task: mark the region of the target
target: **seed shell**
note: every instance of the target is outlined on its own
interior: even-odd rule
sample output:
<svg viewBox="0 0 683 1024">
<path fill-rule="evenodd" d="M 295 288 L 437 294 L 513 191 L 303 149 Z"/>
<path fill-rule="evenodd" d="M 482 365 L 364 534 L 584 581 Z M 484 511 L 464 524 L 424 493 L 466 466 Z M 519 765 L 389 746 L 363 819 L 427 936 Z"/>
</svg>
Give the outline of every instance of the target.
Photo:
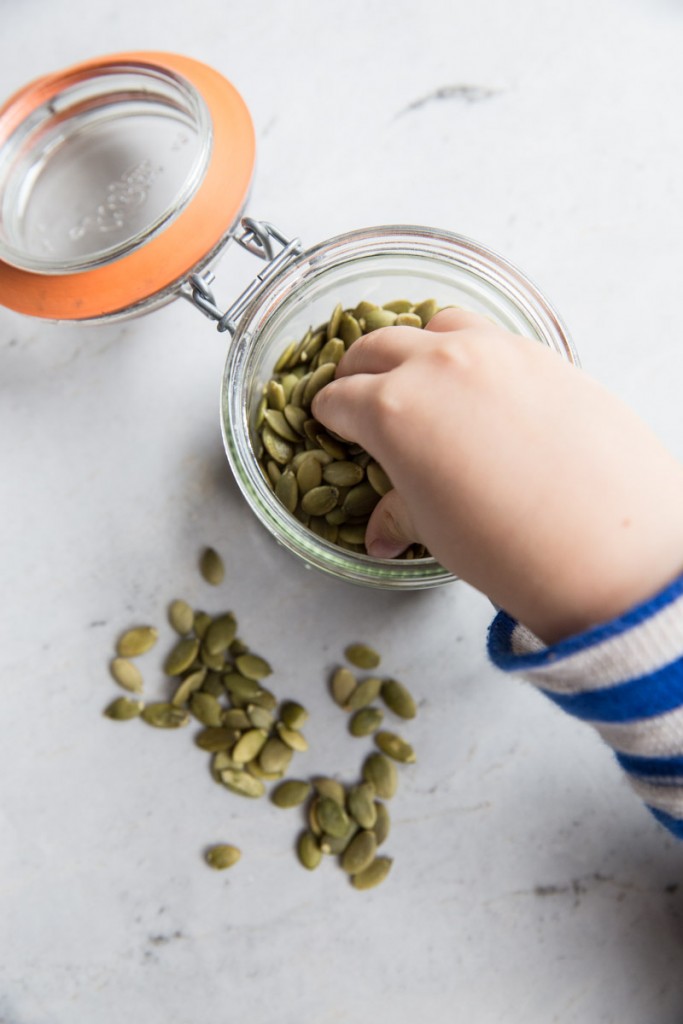
<svg viewBox="0 0 683 1024">
<path fill-rule="evenodd" d="M 135 627 L 125 632 L 118 640 L 116 649 L 119 656 L 125 658 L 135 657 L 144 654 L 153 647 L 157 640 L 158 636 L 158 632 L 156 628 L 149 626 Z"/>
<path fill-rule="evenodd" d="M 206 851 L 205 858 L 208 864 L 216 870 L 223 870 L 231 867 L 238 862 L 241 856 L 241 851 L 236 847 L 230 844 L 217 844 Z"/>
</svg>

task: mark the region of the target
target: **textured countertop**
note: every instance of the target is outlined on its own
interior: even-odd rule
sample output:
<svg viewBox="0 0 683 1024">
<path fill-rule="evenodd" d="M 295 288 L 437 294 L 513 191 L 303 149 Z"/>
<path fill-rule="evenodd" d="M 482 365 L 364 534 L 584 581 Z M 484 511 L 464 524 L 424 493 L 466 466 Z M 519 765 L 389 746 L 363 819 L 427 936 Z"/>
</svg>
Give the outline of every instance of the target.
<svg viewBox="0 0 683 1024">
<path fill-rule="evenodd" d="M 274 543 L 250 513 L 230 476 L 220 437 L 217 401 L 227 342 L 188 303 L 178 302 L 141 319 L 96 327 L 47 324 L 0 309 L 1 734 L 0 745 L 0 1021 L 4 1024 L 239 1024 L 411 1024 L 416 1020 L 481 1024 L 679 1024 L 683 1017 L 683 849 L 651 820 L 596 737 L 520 682 L 503 677 L 486 663 L 485 634 L 492 612 L 486 599 L 461 583 L 412 596 L 358 589 L 310 571 Z M 0 0 L 0 97 L 38 75 L 93 55 L 135 49 L 176 50 L 212 64 L 241 90 L 257 127 L 258 164 L 248 211 L 312 243 L 353 228 L 382 223 L 429 224 L 470 236 L 505 255 L 535 280 L 563 315 L 587 369 L 634 406 L 682 457 L 680 284 L 683 268 L 683 8 L 674 0 L 581 0 L 560 6 L 537 0 L 315 2 L 311 0 L 95 1 Z M 419 763 L 402 771 L 387 848 L 395 863 L 386 883 L 368 894 L 354 891 L 333 862 L 309 875 L 293 856 L 299 813 L 241 799 L 214 785 L 189 730 L 170 733 L 107 721 L 101 710 L 118 692 L 107 670 L 116 636 L 137 621 L 160 625 L 160 646 L 141 660 L 151 697 L 165 692 L 159 661 L 172 640 L 165 609 L 179 595 L 209 611 L 233 608 L 244 639 L 274 664 L 273 690 L 308 705 L 310 752 L 296 757 L 291 774 L 354 776 L 368 743 L 349 737 L 324 682 L 349 640 L 370 640 L 383 655 L 382 670 L 405 681 L 420 700 L 420 715 L 403 730 L 416 747 Z M 221 875 L 203 864 L 203 849 L 217 841 L 235 842 L 244 852 L 238 865 Z M 225 584 L 213 591 L 196 573 L 203 545 L 219 548 L 227 565 Z M 217 293 L 230 297 L 238 274 L 229 251 L 218 266 Z"/>
</svg>

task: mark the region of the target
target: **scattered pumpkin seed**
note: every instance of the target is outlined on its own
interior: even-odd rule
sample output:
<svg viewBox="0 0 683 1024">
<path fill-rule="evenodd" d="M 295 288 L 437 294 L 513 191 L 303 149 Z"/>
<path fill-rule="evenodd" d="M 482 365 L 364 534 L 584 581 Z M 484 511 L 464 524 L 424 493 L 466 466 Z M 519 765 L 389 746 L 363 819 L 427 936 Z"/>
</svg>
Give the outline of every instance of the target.
<svg viewBox="0 0 683 1024">
<path fill-rule="evenodd" d="M 157 702 L 146 705 L 141 712 L 141 716 L 146 723 L 156 728 L 171 729 L 186 726 L 190 720 L 190 714 L 183 708 L 179 708 L 169 702 Z"/>
<path fill-rule="evenodd" d="M 354 643 L 347 646 L 344 652 L 348 661 L 356 667 L 364 669 L 372 669 L 378 667 L 381 659 L 378 653 L 372 648 L 366 644 L 362 643 Z"/>
<path fill-rule="evenodd" d="M 238 763 L 245 764 L 258 757 L 268 738 L 268 734 L 265 729 L 255 728 L 249 730 L 244 733 L 235 745 L 231 753 L 232 759 Z"/>
<path fill-rule="evenodd" d="M 354 711 L 365 708 L 373 702 L 379 695 L 382 683 L 381 679 L 374 677 L 369 677 L 359 682 L 347 700 L 346 709 Z"/>
<path fill-rule="evenodd" d="M 221 782 L 230 790 L 236 794 L 251 798 L 259 798 L 265 794 L 265 786 L 262 780 L 256 778 L 244 770 L 231 768 L 227 768 L 220 773 Z"/>
<path fill-rule="evenodd" d="M 243 676 L 249 679 L 257 681 L 264 678 L 272 673 L 272 668 L 266 660 L 258 656 L 251 654 L 244 654 L 239 656 L 234 660 L 238 671 Z"/>
<path fill-rule="evenodd" d="M 369 735 L 376 731 L 382 723 L 383 717 L 383 713 L 380 708 L 372 707 L 364 707 L 354 713 L 349 722 L 349 730 L 351 734 L 356 737 L 364 737 Z"/>
<path fill-rule="evenodd" d="M 362 830 L 355 835 L 344 852 L 341 861 L 342 869 L 352 876 L 359 874 L 369 867 L 376 855 L 377 845 L 375 834 L 369 830 Z"/>
<path fill-rule="evenodd" d="M 201 692 L 194 692 L 190 699 L 190 709 L 193 716 L 200 722 L 208 727 L 219 728 L 222 724 L 222 716 L 223 710 L 220 703 L 217 698 L 209 694 Z"/>
<path fill-rule="evenodd" d="M 332 778 L 319 776 L 312 780 L 315 791 L 322 797 L 327 797 L 337 802 L 340 806 L 344 806 L 346 796 L 345 789 L 342 783 L 337 780 Z"/>
<path fill-rule="evenodd" d="M 188 634 L 192 631 L 194 624 L 194 614 L 193 610 L 188 603 L 181 599 L 177 599 L 172 601 L 169 607 L 168 614 L 169 621 L 173 629 L 182 636 Z"/>
<path fill-rule="evenodd" d="M 388 731 L 379 731 L 374 735 L 375 742 L 381 751 L 389 757 L 396 761 L 403 763 L 415 763 L 416 757 L 413 747 L 406 741 L 396 734 Z"/>
<path fill-rule="evenodd" d="M 282 706 L 280 710 L 280 719 L 289 729 L 299 730 L 305 723 L 309 717 L 308 712 L 302 705 L 294 701 L 286 701 Z"/>
<path fill-rule="evenodd" d="M 362 871 L 352 876 L 351 881 L 353 886 L 359 890 L 365 890 L 373 888 L 382 882 L 388 875 L 393 862 L 392 858 L 384 856 L 378 856 L 373 860 L 371 864 Z"/>
<path fill-rule="evenodd" d="M 417 704 L 407 688 L 401 683 L 394 679 L 386 679 L 382 685 L 381 692 L 381 696 L 388 708 L 401 718 L 406 719 L 411 719 L 415 717 L 417 713 Z"/>
<path fill-rule="evenodd" d="M 303 867 L 309 870 L 313 870 L 318 867 L 322 859 L 322 853 L 318 845 L 316 837 L 309 831 L 305 831 L 300 836 L 297 845 L 297 852 L 298 858 Z"/>
<path fill-rule="evenodd" d="M 116 721 L 124 721 L 132 719 L 139 716 L 143 710 L 145 706 L 143 701 L 124 697 L 119 697 L 109 704 L 103 713 L 109 718 Z"/>
<path fill-rule="evenodd" d="M 128 630 L 119 638 L 116 649 L 119 656 L 125 658 L 135 657 L 144 654 L 154 646 L 158 638 L 158 631 L 154 627 L 146 626 L 140 626 Z"/>
<path fill-rule="evenodd" d="M 187 676 L 183 680 L 178 686 L 172 698 L 171 702 L 176 706 L 182 706 L 187 703 L 193 693 L 199 689 L 204 683 L 207 673 L 206 668 L 202 668 L 192 672 Z"/>
<path fill-rule="evenodd" d="M 345 810 L 337 801 L 329 797 L 320 797 L 316 803 L 316 815 L 318 823 L 323 833 L 327 833 L 333 836 L 341 836 L 345 834 L 349 826 L 349 820 Z"/>
<path fill-rule="evenodd" d="M 260 767 L 267 773 L 285 771 L 292 757 L 292 749 L 280 739 L 276 737 L 270 737 L 263 746 L 258 759 Z"/>
<path fill-rule="evenodd" d="M 116 657 L 111 661 L 110 668 L 111 673 L 116 682 L 125 689 L 131 692 L 137 693 L 141 693 L 143 689 L 143 679 L 142 674 L 139 669 L 134 663 L 127 659 L 122 657 Z"/>
<path fill-rule="evenodd" d="M 374 785 L 366 782 L 354 786 L 350 789 L 347 798 L 347 804 L 349 812 L 354 820 L 364 829 L 373 829 L 377 820 L 377 807 L 374 799 L 375 795 Z"/>
<path fill-rule="evenodd" d="M 271 798 L 273 803 L 280 808 L 290 808 L 298 806 L 305 802 L 312 792 L 312 786 L 310 782 L 292 779 L 281 783 L 272 793 Z"/>
<path fill-rule="evenodd" d="M 284 723 L 280 721 L 276 725 L 277 732 L 281 740 L 294 751 L 303 752 L 308 751 L 308 743 L 303 734 L 297 730 L 288 728 Z"/>
<path fill-rule="evenodd" d="M 216 655 L 226 651 L 235 638 L 237 629 L 237 622 L 233 613 L 229 612 L 214 619 L 208 627 L 203 638 L 203 647 L 210 655 Z"/>
<path fill-rule="evenodd" d="M 341 667 L 335 670 L 331 680 L 331 690 L 333 698 L 338 705 L 346 710 L 348 699 L 357 686 L 357 680 L 353 673 L 346 667 Z"/>
<path fill-rule="evenodd" d="M 378 847 L 385 841 L 388 836 L 390 829 L 390 815 L 385 803 L 379 801 L 375 801 L 376 819 L 375 823 L 372 827 L 376 837 Z"/>
<path fill-rule="evenodd" d="M 197 638 L 182 638 L 175 645 L 165 660 L 163 668 L 167 675 L 174 676 L 180 675 L 192 666 L 199 652 L 200 642 Z"/>
<path fill-rule="evenodd" d="M 230 844 L 217 844 L 206 851 L 205 858 L 209 866 L 217 870 L 223 870 L 231 867 L 238 862 L 241 856 L 241 851 L 236 847 Z"/>
<path fill-rule="evenodd" d="M 398 779 L 397 771 L 394 763 L 381 753 L 372 753 L 365 760 L 362 771 L 364 780 L 374 786 L 376 794 L 382 799 L 389 799 L 395 795 Z"/>
<path fill-rule="evenodd" d="M 207 547 L 202 553 L 199 564 L 200 571 L 205 581 L 214 586 L 218 586 L 223 581 L 225 573 L 224 563 L 221 557 L 215 549 L 211 547 Z"/>
<path fill-rule="evenodd" d="M 195 739 L 197 746 L 206 751 L 212 753 L 217 753 L 223 751 L 228 751 L 235 743 L 239 737 L 239 733 L 237 730 L 225 727 L 207 727 L 198 734 Z"/>
</svg>

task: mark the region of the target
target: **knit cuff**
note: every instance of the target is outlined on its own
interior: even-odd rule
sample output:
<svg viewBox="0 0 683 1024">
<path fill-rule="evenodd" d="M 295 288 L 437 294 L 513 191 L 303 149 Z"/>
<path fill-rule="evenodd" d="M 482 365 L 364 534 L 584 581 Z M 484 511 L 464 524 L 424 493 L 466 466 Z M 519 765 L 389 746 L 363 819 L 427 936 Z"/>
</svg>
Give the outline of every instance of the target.
<svg viewBox="0 0 683 1024">
<path fill-rule="evenodd" d="M 502 611 L 496 617 L 489 632 L 488 649 L 493 663 L 506 672 L 519 672 L 564 710 L 592 725 L 613 749 L 631 784 L 658 819 L 679 837 L 683 838 L 683 576 L 652 597 L 616 619 L 546 647 L 534 634 Z"/>
</svg>

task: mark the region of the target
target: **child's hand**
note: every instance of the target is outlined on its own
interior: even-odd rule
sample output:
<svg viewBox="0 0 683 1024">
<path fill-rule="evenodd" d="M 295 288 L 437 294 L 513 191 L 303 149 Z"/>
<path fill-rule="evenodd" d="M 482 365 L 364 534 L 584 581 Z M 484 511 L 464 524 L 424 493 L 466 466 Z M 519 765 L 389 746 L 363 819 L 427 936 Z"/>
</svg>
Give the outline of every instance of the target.
<svg viewBox="0 0 683 1024">
<path fill-rule="evenodd" d="M 609 619 L 651 595 L 683 571 L 683 469 L 635 414 L 591 379 L 539 343 L 507 332 L 478 315 L 451 309 L 440 312 L 424 330 L 407 327 L 384 328 L 358 339 L 340 361 L 336 379 L 314 398 L 313 414 L 331 430 L 360 444 L 380 462 L 395 486 L 378 504 L 367 528 L 368 552 L 378 557 L 396 557 L 411 541 L 423 542 L 442 565 L 480 589 L 548 643 Z"/>
</svg>

